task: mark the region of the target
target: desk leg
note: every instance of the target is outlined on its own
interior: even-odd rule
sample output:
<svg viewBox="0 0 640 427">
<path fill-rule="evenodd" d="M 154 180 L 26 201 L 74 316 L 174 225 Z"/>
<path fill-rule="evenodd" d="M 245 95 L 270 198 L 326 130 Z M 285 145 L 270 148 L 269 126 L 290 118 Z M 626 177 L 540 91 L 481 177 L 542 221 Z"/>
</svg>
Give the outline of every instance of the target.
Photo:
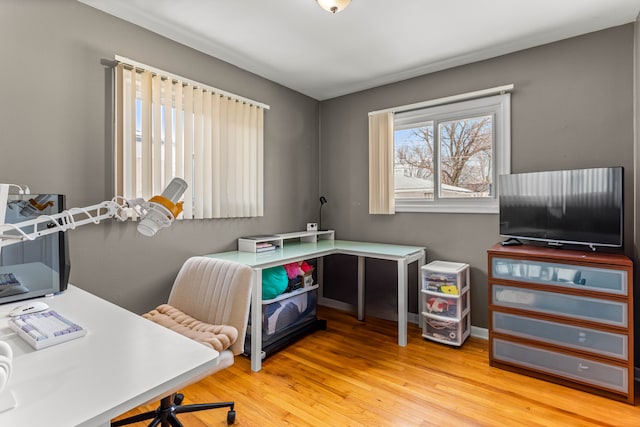
<svg viewBox="0 0 640 427">
<path fill-rule="evenodd" d="M 418 304 L 418 326 L 423 329 L 423 321 L 424 321 L 422 313 L 425 309 L 423 303 L 423 298 L 421 290 L 422 290 L 422 273 L 421 267 L 426 263 L 426 257 L 424 251 L 423 251 L 422 255 L 418 261 L 418 266 L 417 271 L 418 277 L 417 281 L 418 295 L 417 306 Z"/>
<path fill-rule="evenodd" d="M 262 352 L 262 268 L 253 268 L 252 279 L 253 286 L 251 300 L 251 367 L 252 371 L 257 372 L 261 370 Z"/>
<path fill-rule="evenodd" d="M 324 297 L 324 290 L 323 285 L 324 281 L 323 274 L 324 269 L 323 264 L 323 257 L 319 257 L 318 259 L 317 257 L 317 282 L 319 286 L 318 291 L 319 298 L 317 300 L 322 301 Z"/>
<path fill-rule="evenodd" d="M 358 256 L 358 270 L 357 299 L 357 319 L 363 322 L 365 314 L 365 258 L 362 256 Z"/>
<path fill-rule="evenodd" d="M 398 345 L 403 347 L 407 345 L 407 330 L 408 308 L 408 265 L 406 259 L 398 259 L 397 274 L 398 298 Z"/>
</svg>

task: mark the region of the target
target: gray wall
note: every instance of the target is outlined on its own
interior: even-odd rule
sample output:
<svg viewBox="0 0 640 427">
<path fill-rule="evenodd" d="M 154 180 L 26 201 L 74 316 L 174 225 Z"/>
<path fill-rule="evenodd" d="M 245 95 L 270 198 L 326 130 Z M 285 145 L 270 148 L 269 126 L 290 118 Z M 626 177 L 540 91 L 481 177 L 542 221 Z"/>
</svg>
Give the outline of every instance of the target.
<svg viewBox="0 0 640 427">
<path fill-rule="evenodd" d="M 633 62 L 634 32 L 633 23 L 551 44 L 321 102 L 321 193 L 329 200 L 323 211 L 325 227 L 334 228 L 341 239 L 365 240 L 426 246 L 428 261 L 438 259 L 470 263 L 472 270 L 472 325 L 487 327 L 487 269 L 486 250 L 500 240 L 498 229 L 498 214 L 482 214 L 400 213 L 388 216 L 368 214 L 368 157 L 367 112 L 513 83 L 515 87 L 512 98 L 512 171 L 517 172 L 607 166 L 625 166 L 625 254 L 633 256 Z M 372 274 L 366 290 L 379 295 L 378 304 L 387 307 L 370 307 L 375 311 L 384 311 L 395 297 L 395 288 Z M 355 287 L 339 279 L 350 274 L 338 275 L 336 287 L 326 280 L 325 292 L 329 297 L 353 303 Z M 410 292 L 417 292 L 416 283 Z M 413 313 L 418 306 L 412 303 Z"/>
<path fill-rule="evenodd" d="M 201 220 L 179 222 L 150 240 L 136 233 L 134 224 L 106 223 L 69 232 L 72 262 L 71 282 L 139 313 L 165 300 L 177 270 L 188 256 L 235 249 L 235 240 L 242 235 L 303 229 L 306 222 L 317 219 L 319 189 L 330 201 L 323 209 L 323 227 L 335 229 L 339 238 L 422 245 L 428 247 L 428 260 L 441 259 L 468 262 L 472 267 L 472 324 L 483 327 L 487 324 L 486 249 L 499 240 L 497 215 L 399 213 L 390 217 L 368 215 L 367 172 L 367 112 L 505 84 L 515 83 L 512 101 L 512 168 L 513 172 L 615 165 L 625 166 L 626 200 L 633 201 L 633 62 L 633 28 L 631 24 L 318 103 L 319 102 L 72 0 L 3 0 L 0 15 L 0 44 L 5 66 L 0 69 L 0 148 L 0 182 L 27 184 L 36 192 L 58 192 L 68 194 L 68 206 L 85 206 L 112 197 L 111 70 L 102 63 L 118 54 L 271 105 L 265 119 L 265 217 L 250 219 Z M 367 263 L 368 305 L 393 312 L 395 305 L 394 271 L 387 265 L 373 261 Z M 328 262 L 339 267 L 325 280 L 328 294 L 354 302 L 353 261 L 339 258 Z M 632 256 L 632 203 L 627 203 L 625 252 Z M 416 311 L 416 298 L 412 297 L 409 305 Z M 318 143 L 318 114 L 320 110 L 320 139 Z"/>
<path fill-rule="evenodd" d="M 318 162 L 318 102 L 312 99 L 72 0 L 3 0 L 0 9 L 0 52 L 4 61 L 0 71 L 0 182 L 26 184 L 35 192 L 57 192 L 67 194 L 67 207 L 86 206 L 112 197 L 111 69 L 101 63 L 117 54 L 271 105 L 265 116 L 265 214 L 262 218 L 183 221 L 149 239 L 137 234 L 134 223 L 89 225 L 69 232 L 71 259 L 71 282 L 136 312 L 143 312 L 166 300 L 175 275 L 186 258 L 192 255 L 236 249 L 236 238 L 244 235 L 301 229 L 317 216 Z"/>
</svg>

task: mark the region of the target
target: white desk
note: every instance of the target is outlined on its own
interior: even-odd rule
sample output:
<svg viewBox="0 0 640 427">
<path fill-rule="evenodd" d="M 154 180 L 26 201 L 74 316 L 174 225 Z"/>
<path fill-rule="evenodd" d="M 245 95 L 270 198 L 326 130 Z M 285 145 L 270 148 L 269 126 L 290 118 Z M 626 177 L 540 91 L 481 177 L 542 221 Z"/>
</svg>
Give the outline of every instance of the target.
<svg viewBox="0 0 640 427">
<path fill-rule="evenodd" d="M 407 272 L 409 263 L 419 261 L 418 274 L 420 278 L 420 268 L 425 262 L 425 247 L 360 242 L 336 240 L 321 240 L 316 243 L 287 243 L 274 251 L 265 253 L 258 253 L 235 251 L 205 255 L 209 257 L 228 260 L 247 265 L 253 268 L 252 307 L 261 307 L 262 299 L 262 269 L 312 258 L 321 258 L 326 255 L 339 254 L 353 255 L 358 257 L 358 320 L 364 320 L 365 282 L 365 257 L 397 261 L 398 325 L 398 345 L 403 346 L 407 345 L 408 276 Z M 262 322 L 260 309 L 252 309 L 251 314 L 251 367 L 253 371 L 261 370 L 262 352 Z M 319 281 L 322 287 L 322 277 Z"/>
<path fill-rule="evenodd" d="M 36 351 L 18 337 L 3 338 L 11 345 L 14 353 L 12 377 L 4 391 L 12 389 L 17 402 L 16 408 L 0 413 L 0 426 L 108 426 L 111 419 L 133 408 L 159 399 L 209 375 L 218 363 L 217 352 L 73 286 L 69 286 L 68 290 L 56 296 L 39 298 L 59 313 L 87 329 L 87 336 Z M 7 314 L 12 308 L 27 303 L 23 301 L 0 306 L 0 338 L 12 333 L 7 324 Z"/>
</svg>

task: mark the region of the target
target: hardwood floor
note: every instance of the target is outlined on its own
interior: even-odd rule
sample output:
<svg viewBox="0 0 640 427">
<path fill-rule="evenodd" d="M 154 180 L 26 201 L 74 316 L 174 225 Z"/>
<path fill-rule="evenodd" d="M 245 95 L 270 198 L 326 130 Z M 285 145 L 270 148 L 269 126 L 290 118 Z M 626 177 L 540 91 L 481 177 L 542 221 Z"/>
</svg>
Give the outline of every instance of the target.
<svg viewBox="0 0 640 427">
<path fill-rule="evenodd" d="M 460 349 L 424 340 L 417 325 L 409 324 L 409 342 L 405 348 L 396 345 L 396 323 L 373 318 L 359 323 L 352 314 L 319 307 L 319 317 L 328 321 L 328 330 L 314 333 L 264 361 L 262 372 L 252 373 L 248 357 L 237 357 L 235 365 L 184 389 L 185 403 L 209 402 L 227 400 L 235 400 L 237 413 L 236 426 L 543 426 L 640 426 L 640 408 L 558 385 L 490 367 L 488 363 L 487 341 L 470 337 Z M 220 409 L 183 415 L 179 417 L 184 426 L 226 426 L 226 409 Z M 132 410 L 126 416 L 156 407 L 151 406 Z"/>
</svg>

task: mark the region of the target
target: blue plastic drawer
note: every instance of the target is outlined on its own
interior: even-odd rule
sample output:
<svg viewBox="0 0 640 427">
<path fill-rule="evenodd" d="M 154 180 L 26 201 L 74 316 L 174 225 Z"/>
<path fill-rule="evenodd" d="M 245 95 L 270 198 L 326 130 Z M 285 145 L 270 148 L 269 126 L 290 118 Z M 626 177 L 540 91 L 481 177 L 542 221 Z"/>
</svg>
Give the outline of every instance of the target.
<svg viewBox="0 0 640 427">
<path fill-rule="evenodd" d="M 626 271 L 611 269 L 605 269 L 583 266 L 563 264 L 526 260 L 517 260 L 505 258 L 492 258 L 492 277 L 502 279 L 564 287 L 569 288 L 586 289 L 620 295 L 627 295 L 627 275 Z"/>
<path fill-rule="evenodd" d="M 624 360 L 628 358 L 628 339 L 627 335 L 608 332 L 532 318 L 494 311 L 492 316 L 493 330 L 502 333 L 536 340 L 544 342 L 587 351 Z"/>
<path fill-rule="evenodd" d="M 620 366 L 606 364 L 585 358 L 568 355 L 521 344 L 514 343 L 495 338 L 492 342 L 493 357 L 496 360 L 532 369 L 559 377 L 570 379 L 620 392 L 628 392 L 628 370 Z"/>
<path fill-rule="evenodd" d="M 549 292 L 493 284 L 492 289 L 492 303 L 499 306 L 516 308 L 580 319 L 624 327 L 628 326 L 627 304 L 622 302 Z"/>
</svg>

